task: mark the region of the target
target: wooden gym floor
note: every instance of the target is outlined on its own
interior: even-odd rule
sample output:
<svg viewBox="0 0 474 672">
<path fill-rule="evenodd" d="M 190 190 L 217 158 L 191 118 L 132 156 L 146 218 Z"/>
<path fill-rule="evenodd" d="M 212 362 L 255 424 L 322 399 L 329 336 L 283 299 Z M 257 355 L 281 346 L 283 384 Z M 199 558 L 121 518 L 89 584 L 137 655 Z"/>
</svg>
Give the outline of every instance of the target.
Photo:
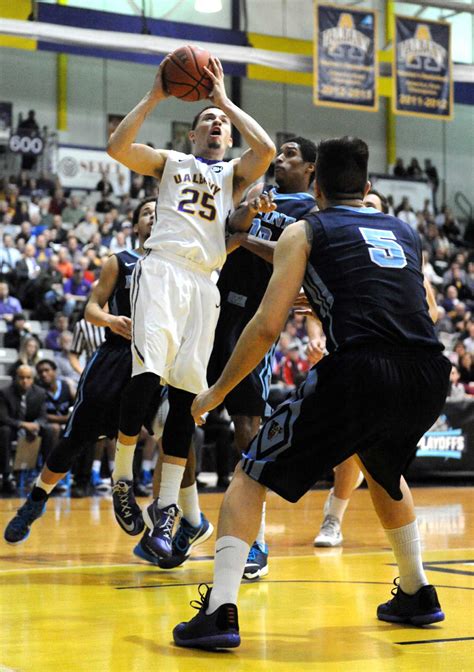
<svg viewBox="0 0 474 672">
<path fill-rule="evenodd" d="M 15 548 L 0 541 L 0 672 L 180 672 L 208 670 L 257 671 L 321 671 L 408 672 L 416 670 L 468 672 L 474 669 L 474 488 L 414 488 L 414 494 L 425 548 L 424 559 L 429 580 L 437 586 L 446 622 L 421 629 L 380 623 L 375 616 L 376 606 L 390 597 L 391 583 L 396 574 L 391 553 L 371 507 L 367 489 L 355 492 L 344 520 L 344 548 L 314 549 L 312 542 L 320 522 L 326 491 L 313 491 L 294 507 L 273 495 L 268 498 L 267 535 L 271 551 L 269 576 L 259 582 L 243 584 L 240 595 L 241 648 L 221 654 L 180 649 L 170 643 L 173 625 L 194 615 L 188 601 L 197 597 L 197 583 L 211 581 L 214 538 L 196 549 L 195 556 L 183 567 L 167 573 L 142 563 L 131 552 L 136 540 L 126 536 L 115 523 L 109 498 L 51 499 L 44 517 L 33 526 L 29 540 Z M 222 494 L 206 494 L 201 497 L 203 509 L 215 525 Z M 20 501 L 4 499 L 0 501 L 0 523 L 2 530 Z"/>
</svg>

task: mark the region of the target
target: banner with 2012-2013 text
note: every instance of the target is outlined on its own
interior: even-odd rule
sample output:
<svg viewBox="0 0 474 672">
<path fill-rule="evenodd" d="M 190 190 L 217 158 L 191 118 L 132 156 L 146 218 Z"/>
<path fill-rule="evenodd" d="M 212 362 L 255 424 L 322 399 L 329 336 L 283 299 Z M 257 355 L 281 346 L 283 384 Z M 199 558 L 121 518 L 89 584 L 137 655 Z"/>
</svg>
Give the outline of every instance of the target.
<svg viewBox="0 0 474 672">
<path fill-rule="evenodd" d="M 377 15 L 375 11 L 355 9 L 350 7 L 316 4 L 315 9 L 314 69 L 314 84 L 313 99 L 315 104 L 350 109 L 359 109 L 367 111 L 378 111 L 378 102 L 377 78 L 378 74 L 377 51 Z"/>
<path fill-rule="evenodd" d="M 396 29 L 393 56 L 393 94 L 392 99 L 393 111 L 399 114 L 450 120 L 453 116 L 453 84 L 451 54 L 450 23 L 431 21 L 409 17 L 395 16 Z"/>
</svg>

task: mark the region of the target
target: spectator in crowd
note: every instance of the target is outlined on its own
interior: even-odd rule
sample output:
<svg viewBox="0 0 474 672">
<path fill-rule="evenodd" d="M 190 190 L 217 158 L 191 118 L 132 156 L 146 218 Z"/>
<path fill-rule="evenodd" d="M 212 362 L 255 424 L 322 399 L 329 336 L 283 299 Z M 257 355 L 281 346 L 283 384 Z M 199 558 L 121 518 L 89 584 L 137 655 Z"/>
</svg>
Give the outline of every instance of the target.
<svg viewBox="0 0 474 672">
<path fill-rule="evenodd" d="M 82 245 L 84 245 L 88 243 L 93 235 L 98 232 L 98 228 L 97 219 L 94 213 L 91 209 L 88 209 L 85 214 L 84 218 L 78 225 L 74 230 L 74 234 Z"/>
<path fill-rule="evenodd" d="M 71 261 L 74 264 L 78 263 L 80 258 L 82 254 L 78 238 L 72 233 L 69 233 L 67 237 L 67 249 L 69 253 Z"/>
<path fill-rule="evenodd" d="M 468 327 L 468 337 L 463 340 L 464 348 L 465 346 L 466 351 L 472 355 L 474 355 L 474 321 L 470 320 Z"/>
<path fill-rule="evenodd" d="M 102 176 L 100 180 L 96 185 L 95 189 L 103 194 L 103 196 L 108 196 L 114 193 L 113 187 L 110 181 L 105 173 L 102 173 Z"/>
<path fill-rule="evenodd" d="M 408 197 L 403 197 L 402 201 L 395 211 L 395 215 L 400 219 L 410 225 L 415 230 L 417 226 L 417 218 L 409 201 Z"/>
<path fill-rule="evenodd" d="M 49 247 L 47 237 L 44 233 L 37 236 L 35 246 L 36 250 L 35 255 L 36 260 L 40 267 L 40 269 L 44 269 L 48 266 L 50 257 L 53 255 L 53 250 Z"/>
<path fill-rule="evenodd" d="M 22 240 L 26 243 L 25 244 L 29 242 L 34 243 L 34 236 L 33 238 L 31 223 L 26 220 L 20 223 L 20 230 L 16 238 L 15 242 L 18 244 L 19 241 Z"/>
<path fill-rule="evenodd" d="M 97 212 L 102 214 L 105 213 L 109 213 L 113 210 L 115 206 L 113 202 L 109 199 L 107 195 L 104 193 L 101 198 L 96 204 L 95 208 Z"/>
<path fill-rule="evenodd" d="M 436 168 L 428 158 L 424 160 L 424 172 L 431 185 L 433 196 L 433 205 L 435 213 L 437 212 L 437 194 L 439 186 L 439 178 L 438 173 Z"/>
<path fill-rule="evenodd" d="M 7 282 L 0 282 L 0 318 L 4 320 L 8 323 L 12 323 L 15 314 L 21 313 L 22 309 L 20 301 L 16 298 L 9 295 L 9 286 Z"/>
<path fill-rule="evenodd" d="M 46 391 L 46 417 L 52 432 L 52 447 L 54 447 L 62 434 L 70 415 L 70 409 L 74 402 L 74 396 L 69 386 L 66 381 L 57 375 L 57 365 L 53 360 L 43 359 L 37 363 L 36 368 L 39 384 Z"/>
<path fill-rule="evenodd" d="M 35 368 L 40 358 L 39 351 L 40 347 L 40 343 L 37 337 L 28 333 L 20 343 L 18 359 L 10 368 L 8 372 L 9 375 L 14 376 L 19 366 L 23 365 L 27 365 Z"/>
<path fill-rule="evenodd" d="M 56 244 L 61 244 L 65 242 L 68 234 L 68 230 L 63 221 L 63 216 L 59 214 L 52 216 L 52 221 L 49 227 L 51 234 L 52 238 Z"/>
<path fill-rule="evenodd" d="M 72 335 L 68 330 L 59 335 L 59 343 L 61 347 L 60 351 L 55 353 L 55 362 L 57 366 L 58 375 L 65 379 L 71 390 L 75 395 L 80 377 L 80 375 L 74 368 L 71 362 L 70 354 L 72 345 Z"/>
<path fill-rule="evenodd" d="M 16 313 L 13 318 L 11 327 L 4 337 L 4 347 L 19 350 L 21 344 L 25 337 L 31 335 L 30 327 L 26 320 L 24 313 Z"/>
<path fill-rule="evenodd" d="M 62 212 L 62 219 L 65 223 L 77 226 L 82 219 L 83 219 L 85 215 L 85 211 L 80 205 L 80 200 L 76 195 L 71 196 L 69 204 L 66 206 Z"/>
<path fill-rule="evenodd" d="M 50 202 L 49 208 L 49 212 L 53 215 L 63 214 L 62 213 L 66 206 L 67 206 L 67 202 L 64 196 L 64 191 L 60 188 L 56 188 L 54 192 L 54 196 L 52 198 Z"/>
<path fill-rule="evenodd" d="M 16 275 L 17 283 L 16 292 L 24 307 L 30 308 L 34 308 L 34 284 L 40 273 L 41 269 L 36 259 L 36 247 L 32 244 L 28 242 L 25 246 L 23 257 L 17 264 L 16 269 Z"/>
<path fill-rule="evenodd" d="M 73 274 L 73 264 L 71 260 L 70 254 L 68 249 L 64 247 L 61 247 L 58 252 L 58 260 L 57 269 L 65 279 L 71 278 Z"/>
<path fill-rule="evenodd" d="M 82 308 L 87 300 L 91 289 L 91 283 L 84 279 L 84 272 L 82 267 L 79 263 L 75 265 L 72 278 L 64 282 L 64 290 L 65 302 L 63 311 L 67 316 L 71 316 L 74 311 L 78 308 Z"/>
<path fill-rule="evenodd" d="M 119 231 L 112 240 L 110 246 L 110 252 L 116 254 L 127 249 L 126 238 L 124 231 Z"/>
<path fill-rule="evenodd" d="M 470 352 L 465 352 L 460 359 L 459 364 L 459 368 L 460 378 L 461 382 L 465 384 L 466 390 L 474 381 L 474 363 L 473 356 Z"/>
<path fill-rule="evenodd" d="M 464 385 L 460 381 L 460 373 L 458 368 L 456 365 L 452 365 L 450 376 L 450 385 L 448 395 L 448 400 L 453 401 L 458 401 L 463 400 L 467 397 L 466 392 Z"/>
<path fill-rule="evenodd" d="M 305 373 L 310 369 L 308 362 L 301 354 L 299 342 L 293 341 L 289 346 L 287 355 L 282 360 L 280 366 L 280 377 L 287 386 L 293 388 L 299 385 L 305 378 Z"/>
<path fill-rule="evenodd" d="M 25 119 L 21 119 L 18 125 L 18 130 L 24 130 L 32 132 L 31 134 L 39 134 L 40 128 L 36 120 L 35 114 L 35 110 L 31 109 L 28 113 L 27 117 Z M 29 170 L 22 166 L 22 170 Z M 22 175 L 29 175 L 26 172 Z"/>
<path fill-rule="evenodd" d="M 410 163 L 407 168 L 407 176 L 411 178 L 419 179 L 423 176 L 423 172 L 421 166 L 420 166 L 417 158 L 413 156 Z"/>
<path fill-rule="evenodd" d="M 407 173 L 406 169 L 403 162 L 403 159 L 397 157 L 393 171 L 393 175 L 399 177 L 406 177 Z"/>
<path fill-rule="evenodd" d="M 11 473 L 12 467 L 11 462 L 12 442 L 21 438 L 32 443 L 37 437 L 41 437 L 41 453 L 45 460 L 51 448 L 52 436 L 46 417 L 46 393 L 34 383 L 34 368 L 23 364 L 16 369 L 14 380 L 9 387 L 0 390 L 0 471 L 3 477 L 3 492 L 9 494 L 16 494 L 16 484 Z"/>
<path fill-rule="evenodd" d="M 69 330 L 69 317 L 61 313 L 56 313 L 54 320 L 54 326 L 48 331 L 44 342 L 45 348 L 58 352 L 61 350 L 60 339 L 61 334 Z"/>
<path fill-rule="evenodd" d="M 2 277 L 11 280 L 14 275 L 17 263 L 21 260 L 22 256 L 18 249 L 15 246 L 12 234 L 4 233 L 3 238 L 3 246 L 0 250 L 0 272 Z"/>
</svg>

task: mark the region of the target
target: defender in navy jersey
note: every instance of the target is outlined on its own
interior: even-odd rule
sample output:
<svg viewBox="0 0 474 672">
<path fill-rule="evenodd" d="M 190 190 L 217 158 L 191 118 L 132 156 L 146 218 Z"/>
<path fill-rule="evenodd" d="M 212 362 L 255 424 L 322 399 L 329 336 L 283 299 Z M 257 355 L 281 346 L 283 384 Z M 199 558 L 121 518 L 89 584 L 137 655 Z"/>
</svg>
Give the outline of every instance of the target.
<svg viewBox="0 0 474 672">
<path fill-rule="evenodd" d="M 264 295 L 273 271 L 273 252 L 277 242 L 286 227 L 300 219 L 316 205 L 314 195 L 308 192 L 314 178 L 315 144 L 306 138 L 294 137 L 282 145 L 275 160 L 275 179 L 277 186 L 259 184 L 251 189 L 245 202 L 230 216 L 229 227 L 237 222 L 239 229 L 248 229 L 248 233 L 235 233 L 228 242 L 228 256 L 219 276 L 218 285 L 221 296 L 221 310 L 216 330 L 213 350 L 208 368 L 208 382 L 211 386 L 219 377 L 232 354 L 242 332 L 255 313 Z M 272 346 L 252 372 L 241 381 L 227 396 L 224 403 L 234 423 L 236 447 L 239 453 L 243 452 L 258 431 L 265 409 L 270 386 L 274 346 Z M 268 573 L 268 549 L 264 541 L 265 511 L 257 539 L 251 550 L 244 574 L 244 578 L 255 579 Z"/>
<path fill-rule="evenodd" d="M 143 244 L 150 234 L 155 215 L 155 199 L 149 198 L 141 202 L 134 212 L 133 224 L 141 247 L 135 251 L 123 251 L 110 257 L 102 270 L 99 282 L 92 292 L 86 308 L 86 318 L 98 326 L 106 326 L 106 339 L 88 363 L 81 377 L 73 410 L 65 428 L 64 436 L 51 452 L 33 489 L 26 501 L 6 528 L 4 536 L 9 543 L 19 543 L 28 536 L 31 524 L 44 512 L 46 501 L 55 486 L 71 468 L 76 458 L 86 444 L 102 437 L 116 438 L 118 430 L 120 399 L 123 388 L 130 378 L 132 365 L 130 343 L 131 332 L 130 305 L 130 282 L 135 266 L 143 251 Z M 144 528 L 140 510 L 139 508 L 121 521 L 128 534 L 132 530 L 136 535 Z M 148 419 L 154 418 L 159 400 L 154 398 L 150 402 Z M 108 301 L 110 312 L 103 310 Z"/>
<path fill-rule="evenodd" d="M 320 211 L 287 228 L 275 249 L 274 272 L 261 305 L 242 336 L 218 383 L 197 397 L 191 410 L 197 422 L 203 424 L 202 414 L 219 405 L 231 389 L 255 366 L 281 329 L 303 282 L 312 305 L 325 327 L 330 351 L 312 370 L 290 400 L 279 407 L 251 443 L 227 491 L 220 514 L 213 587 L 197 617 L 174 628 L 174 639 L 177 645 L 211 647 L 239 646 L 237 599 L 241 574 L 249 547 L 255 535 L 267 486 L 290 501 L 297 501 L 325 471 L 355 453 L 364 472 L 377 513 L 391 543 L 401 576 L 392 600 L 378 607 L 377 618 L 391 622 L 423 625 L 444 620 L 434 587 L 428 584 L 421 560 L 421 549 L 413 503 L 403 472 L 416 451 L 417 442 L 439 416 L 448 390 L 450 363 L 441 353 L 428 312 L 421 270 L 421 248 L 409 226 L 362 205 L 371 183 L 367 182 L 368 147 L 361 139 L 345 138 L 321 142 L 317 152 L 315 191 Z"/>
</svg>

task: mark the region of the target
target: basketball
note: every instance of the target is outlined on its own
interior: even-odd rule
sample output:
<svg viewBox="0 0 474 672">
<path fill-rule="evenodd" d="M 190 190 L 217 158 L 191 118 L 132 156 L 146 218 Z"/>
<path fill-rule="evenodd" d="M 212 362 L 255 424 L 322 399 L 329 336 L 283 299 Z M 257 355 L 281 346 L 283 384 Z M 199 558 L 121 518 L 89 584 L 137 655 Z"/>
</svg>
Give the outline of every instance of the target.
<svg viewBox="0 0 474 672">
<path fill-rule="evenodd" d="M 195 102 L 208 97 L 209 93 L 212 91 L 213 85 L 211 81 L 204 71 L 205 66 L 209 67 L 211 55 L 208 51 L 191 45 L 187 45 L 177 49 L 170 55 L 163 71 L 163 85 L 167 93 L 182 100 L 190 102 Z"/>
</svg>

